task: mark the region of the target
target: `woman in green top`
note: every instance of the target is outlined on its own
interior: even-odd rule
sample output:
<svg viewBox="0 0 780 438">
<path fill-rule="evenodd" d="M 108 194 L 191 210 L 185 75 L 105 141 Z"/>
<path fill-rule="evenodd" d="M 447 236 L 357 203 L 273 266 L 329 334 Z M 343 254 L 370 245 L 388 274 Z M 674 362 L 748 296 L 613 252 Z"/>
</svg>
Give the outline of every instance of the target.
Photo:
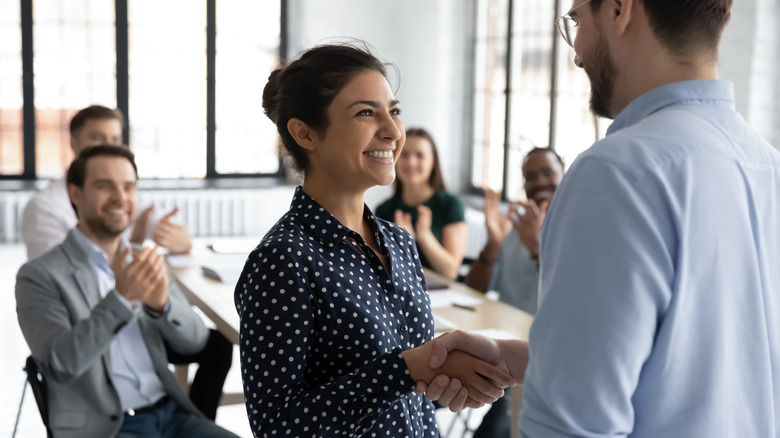
<svg viewBox="0 0 780 438">
<path fill-rule="evenodd" d="M 467 228 L 463 203 L 458 197 L 446 191 L 435 143 L 430 133 L 420 127 L 406 130 L 407 139 L 396 166 L 395 188 L 393 197 L 382 203 L 376 210 L 376 216 L 395 223 L 410 232 L 416 241 L 423 266 L 431 269 L 451 279 L 455 278 L 462 263 L 467 239 Z"/>
</svg>

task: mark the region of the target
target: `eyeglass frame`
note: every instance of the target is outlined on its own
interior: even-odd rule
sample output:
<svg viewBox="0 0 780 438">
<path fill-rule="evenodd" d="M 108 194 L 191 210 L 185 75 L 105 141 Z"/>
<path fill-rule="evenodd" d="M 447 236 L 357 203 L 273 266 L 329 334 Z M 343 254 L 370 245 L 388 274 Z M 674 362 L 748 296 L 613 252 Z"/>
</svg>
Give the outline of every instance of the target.
<svg viewBox="0 0 780 438">
<path fill-rule="evenodd" d="M 573 7 L 565 14 L 559 17 L 556 21 L 556 25 L 562 37 L 567 44 L 573 48 L 574 46 L 574 40 L 571 38 L 569 30 L 571 26 L 569 24 L 570 21 L 574 23 L 573 27 L 577 28 L 579 24 L 570 14 L 582 6 L 591 2 L 593 0 L 587 0 Z"/>
</svg>

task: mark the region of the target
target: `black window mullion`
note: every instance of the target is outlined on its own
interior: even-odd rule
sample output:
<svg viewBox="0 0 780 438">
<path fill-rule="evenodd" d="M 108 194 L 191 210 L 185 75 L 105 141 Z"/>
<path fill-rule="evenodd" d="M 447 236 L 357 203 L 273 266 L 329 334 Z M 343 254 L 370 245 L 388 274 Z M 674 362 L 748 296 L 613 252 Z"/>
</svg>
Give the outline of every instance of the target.
<svg viewBox="0 0 780 438">
<path fill-rule="evenodd" d="M 559 52 L 560 48 L 560 38 L 558 33 L 557 24 L 552 29 L 552 42 L 551 77 L 550 100 L 549 140 L 548 144 L 551 149 L 555 150 L 556 146 L 557 117 L 558 89 Z M 554 13 L 552 19 L 557 20 L 560 7 L 560 0 L 555 0 L 554 5 Z"/>
<path fill-rule="evenodd" d="M 130 132 L 129 128 L 130 124 L 129 109 L 129 64 L 128 21 L 128 5 L 127 0 L 115 0 L 116 28 L 116 78 L 117 100 L 117 108 L 123 113 L 125 120 L 124 120 L 122 136 L 124 144 L 130 144 Z"/>
<path fill-rule="evenodd" d="M 216 114 L 215 110 L 216 102 L 215 76 L 216 66 L 216 0 L 207 0 L 207 24 L 206 28 L 207 48 L 207 122 L 207 138 L 206 177 L 210 178 L 218 176 L 216 168 L 215 132 L 216 128 Z"/>
<path fill-rule="evenodd" d="M 35 179 L 36 175 L 35 156 L 36 149 L 35 120 L 34 88 L 33 59 L 33 0 L 21 0 L 22 59 L 22 77 L 23 99 L 23 161 L 24 165 L 21 177 L 25 179 Z"/>
<path fill-rule="evenodd" d="M 508 24 L 507 33 L 506 66 L 505 109 L 504 146 L 502 189 L 502 199 L 506 199 L 507 192 L 506 188 L 508 175 L 508 169 L 511 134 L 511 110 L 512 88 L 513 31 L 514 27 L 513 13 L 514 11 L 514 0 L 510 0 L 508 6 Z"/>
</svg>

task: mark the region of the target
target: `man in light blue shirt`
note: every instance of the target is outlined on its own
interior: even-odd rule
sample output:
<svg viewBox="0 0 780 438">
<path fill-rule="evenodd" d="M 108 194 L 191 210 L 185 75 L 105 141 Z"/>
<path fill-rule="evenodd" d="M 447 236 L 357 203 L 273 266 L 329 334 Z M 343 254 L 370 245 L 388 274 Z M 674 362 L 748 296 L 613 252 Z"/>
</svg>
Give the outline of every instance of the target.
<svg viewBox="0 0 780 438">
<path fill-rule="evenodd" d="M 18 273 L 16 287 L 17 313 L 22 332 L 47 383 L 48 427 L 54 437 L 236 437 L 203 416 L 181 390 L 168 368 L 166 343 L 178 354 L 190 354 L 202 350 L 209 337 L 208 331 L 169 276 L 161 255 L 152 248 L 141 249 L 134 254 L 122 234 L 134 219 L 137 203 L 136 189 L 137 175 L 133 155 L 126 147 L 105 145 L 85 149 L 71 165 L 67 178 L 69 197 L 79 222 L 62 243 L 40 257 L 25 264 Z"/>
<path fill-rule="evenodd" d="M 717 47 L 731 10 L 731 0 L 575 0 L 571 11 L 558 22 L 564 36 L 577 52 L 575 62 L 587 72 L 592 87 L 591 106 L 594 113 L 615 119 L 605 138 L 577 158 L 564 178 L 548 211 L 541 239 L 540 304 L 530 335 L 530 350 L 522 342 L 494 341 L 459 333 L 435 341 L 434 366 L 449 349 L 464 349 L 489 360 L 506 364 L 520 381 L 526 369 L 520 430 L 523 437 L 780 437 L 780 278 L 780 153 L 758 137 L 736 111 L 731 83 L 717 80 Z"/>
</svg>

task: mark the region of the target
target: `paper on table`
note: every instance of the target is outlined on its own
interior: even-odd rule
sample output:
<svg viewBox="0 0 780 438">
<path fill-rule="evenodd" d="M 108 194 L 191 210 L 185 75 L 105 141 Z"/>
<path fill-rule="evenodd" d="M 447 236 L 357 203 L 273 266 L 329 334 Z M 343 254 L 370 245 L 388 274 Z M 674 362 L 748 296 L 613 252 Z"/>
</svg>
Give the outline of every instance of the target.
<svg viewBox="0 0 780 438">
<path fill-rule="evenodd" d="M 185 268 L 202 267 L 204 275 L 222 282 L 232 284 L 236 284 L 245 265 L 247 254 L 215 254 L 211 252 L 201 252 L 190 255 L 169 255 L 167 259 L 169 264 L 172 268 Z"/>
<path fill-rule="evenodd" d="M 167 255 L 167 261 L 171 268 L 186 268 L 199 266 L 199 263 L 194 256 L 187 254 L 182 255 Z"/>
<path fill-rule="evenodd" d="M 449 331 L 454 330 L 458 327 L 455 323 L 449 320 L 434 313 L 433 315 L 434 325 L 434 332 Z"/>
<path fill-rule="evenodd" d="M 490 338 L 499 339 L 523 339 L 511 333 L 504 330 L 498 329 L 483 329 L 479 330 L 475 330 L 471 332 L 482 335 Z"/>
<path fill-rule="evenodd" d="M 462 306 L 474 306 L 482 303 L 481 299 L 449 289 L 442 289 L 444 290 L 429 291 L 429 294 L 431 302 L 431 307 L 434 308 L 450 307 L 456 303 Z"/>
</svg>

